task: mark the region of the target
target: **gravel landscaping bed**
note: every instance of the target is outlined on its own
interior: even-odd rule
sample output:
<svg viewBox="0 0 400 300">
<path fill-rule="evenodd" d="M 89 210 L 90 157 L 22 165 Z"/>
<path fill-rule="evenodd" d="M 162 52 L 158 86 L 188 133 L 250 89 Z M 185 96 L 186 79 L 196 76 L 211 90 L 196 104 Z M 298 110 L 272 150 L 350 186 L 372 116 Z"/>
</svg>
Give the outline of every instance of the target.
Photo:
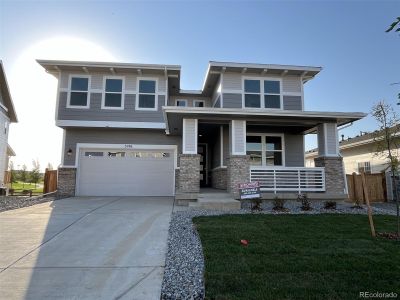
<svg viewBox="0 0 400 300">
<path fill-rule="evenodd" d="M 19 208 L 31 206 L 37 204 L 46 202 L 53 201 L 55 200 L 55 196 L 51 195 L 46 196 L 40 195 L 38 196 L 29 197 L 21 196 L 0 196 L 0 212 Z"/>
<path fill-rule="evenodd" d="M 178 211 L 173 213 L 170 224 L 164 275 L 161 293 L 161 299 L 169 300 L 172 299 L 204 299 L 205 294 L 204 281 L 204 261 L 201 242 L 197 232 L 192 222 L 192 218 L 198 216 L 206 216 L 226 214 L 243 214 L 252 213 L 250 209 L 251 203 L 242 203 L 242 209 L 235 211 L 227 211 L 196 210 Z M 334 210 L 328 210 L 323 208 L 324 203 L 318 202 L 312 202 L 312 211 L 302 211 L 300 207 L 300 203 L 296 201 L 286 201 L 284 206 L 290 210 L 286 212 L 281 212 L 272 210 L 272 201 L 264 201 L 262 205 L 263 210 L 255 213 L 260 214 L 319 214 L 323 213 L 346 214 L 367 214 L 367 209 L 364 204 L 361 209 L 354 209 L 350 203 L 337 203 L 337 208 Z M 396 215 L 395 211 L 378 208 L 373 208 L 373 214 Z"/>
</svg>

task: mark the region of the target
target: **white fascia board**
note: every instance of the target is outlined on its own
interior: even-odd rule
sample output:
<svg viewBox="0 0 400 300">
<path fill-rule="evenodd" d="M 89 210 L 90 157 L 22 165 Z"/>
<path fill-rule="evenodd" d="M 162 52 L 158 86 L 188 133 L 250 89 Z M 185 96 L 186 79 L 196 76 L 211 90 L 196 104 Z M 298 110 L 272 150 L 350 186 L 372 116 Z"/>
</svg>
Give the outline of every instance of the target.
<svg viewBox="0 0 400 300">
<path fill-rule="evenodd" d="M 166 129 L 166 124 L 163 122 L 128 122 L 106 121 L 93 121 L 71 120 L 56 120 L 56 125 L 60 127 L 87 127 L 110 128 L 136 128 L 141 129 L 139 128 L 148 129 Z"/>
<path fill-rule="evenodd" d="M 365 117 L 368 114 L 360 112 L 334 112 L 312 111 L 305 111 L 285 110 L 273 111 L 269 109 L 241 109 L 219 108 L 199 107 L 178 107 L 180 108 L 168 106 L 170 107 L 164 107 L 163 110 L 167 113 L 179 113 L 202 114 L 221 114 L 238 115 L 261 116 L 271 116 L 294 117 L 301 117 L 342 118 L 352 118 L 356 119 Z"/>
<path fill-rule="evenodd" d="M 54 60 L 42 60 L 38 59 L 37 62 L 43 67 L 47 69 L 47 66 L 65 66 L 84 67 L 88 67 L 111 68 L 127 68 L 138 69 L 136 68 L 142 69 L 173 70 L 178 71 L 182 70 L 180 65 L 144 64 L 127 63 L 113 62 L 103 62 L 81 61 L 76 61 Z"/>
<path fill-rule="evenodd" d="M 322 69 L 322 67 L 308 66 L 287 65 L 269 64 L 244 63 L 228 62 L 222 62 L 210 61 L 209 66 L 210 67 L 226 67 L 247 68 L 272 69 L 282 70 L 286 70 L 305 71 L 320 72 Z"/>
</svg>

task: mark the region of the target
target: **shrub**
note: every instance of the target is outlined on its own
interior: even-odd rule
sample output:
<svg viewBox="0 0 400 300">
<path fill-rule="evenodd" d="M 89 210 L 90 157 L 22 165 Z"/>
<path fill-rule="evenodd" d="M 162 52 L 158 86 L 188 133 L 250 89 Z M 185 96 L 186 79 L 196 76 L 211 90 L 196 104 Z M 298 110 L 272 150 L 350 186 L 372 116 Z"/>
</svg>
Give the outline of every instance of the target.
<svg viewBox="0 0 400 300">
<path fill-rule="evenodd" d="M 284 203 L 285 205 L 285 200 L 280 198 L 277 195 L 275 198 L 274 196 L 273 203 L 273 209 L 276 210 L 285 210 Z"/>
<path fill-rule="evenodd" d="M 324 209 L 334 209 L 332 210 L 336 209 L 336 207 L 337 203 L 334 201 L 327 201 L 325 202 L 324 203 Z"/>
<path fill-rule="evenodd" d="M 262 199 L 260 198 L 255 198 L 251 200 L 252 203 L 251 210 L 256 210 L 261 211 L 262 209 L 261 205 L 262 203 Z"/>
<path fill-rule="evenodd" d="M 311 205 L 311 204 L 307 195 L 308 194 L 303 193 L 299 193 L 301 194 L 298 194 L 297 201 L 301 202 L 301 208 L 303 211 L 307 211 L 312 210 Z"/>
</svg>

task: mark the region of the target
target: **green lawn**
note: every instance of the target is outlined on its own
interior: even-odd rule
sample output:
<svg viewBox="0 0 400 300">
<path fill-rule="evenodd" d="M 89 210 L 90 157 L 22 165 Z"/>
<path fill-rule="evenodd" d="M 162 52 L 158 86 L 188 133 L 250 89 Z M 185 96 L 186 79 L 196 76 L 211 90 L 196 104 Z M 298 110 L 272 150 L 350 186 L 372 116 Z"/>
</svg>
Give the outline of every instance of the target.
<svg viewBox="0 0 400 300">
<path fill-rule="evenodd" d="M 35 189 L 35 184 L 19 182 L 20 181 L 13 183 L 12 184 L 12 188 L 18 192 L 20 192 L 20 190 L 33 190 L 33 193 L 42 193 L 43 191 L 43 182 L 37 184 Z"/>
<path fill-rule="evenodd" d="M 361 291 L 396 292 L 400 297 L 400 242 L 371 238 L 367 215 L 326 215 L 230 215 L 206 217 L 198 217 L 193 219 L 201 238 L 205 259 L 206 299 L 358 299 Z M 387 216 L 374 216 L 377 231 L 395 231 L 395 217 Z M 250 240 L 247 247 L 240 244 L 241 239 Z"/>
</svg>

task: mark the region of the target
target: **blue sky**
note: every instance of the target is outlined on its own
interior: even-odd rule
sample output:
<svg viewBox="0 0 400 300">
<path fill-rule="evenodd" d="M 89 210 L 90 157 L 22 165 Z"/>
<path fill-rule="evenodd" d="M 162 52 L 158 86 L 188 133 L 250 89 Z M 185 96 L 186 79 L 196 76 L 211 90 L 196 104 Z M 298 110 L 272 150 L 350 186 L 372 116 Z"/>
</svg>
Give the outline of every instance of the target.
<svg viewBox="0 0 400 300">
<path fill-rule="evenodd" d="M 400 1 L 207 1 L 144 1 L 0 1 L 0 56 L 6 67 L 7 72 L 12 70 L 22 52 L 39 41 L 60 36 L 76 37 L 98 45 L 110 53 L 116 61 L 131 62 L 180 64 L 182 68 L 182 87 L 186 89 L 200 89 L 209 60 L 322 66 L 324 70 L 314 79 L 305 85 L 305 105 L 307 110 L 338 111 L 356 111 L 369 112 L 374 102 L 383 98 L 395 105 L 400 85 L 389 85 L 400 80 L 400 35 L 395 33 L 384 33 L 388 26 L 400 13 Z M 376 123 L 369 117 L 342 131 L 346 137 L 375 129 Z M 25 103 L 34 99 L 15 99 L 17 112 L 24 110 Z M 18 126 L 33 126 L 24 121 L 22 112 Z M 18 89 L 20 84 L 10 82 L 11 89 Z M 67 59 L 63 51 L 56 58 Z M 41 110 L 38 106 L 36 112 L 40 115 Z M 313 142 L 309 140 L 309 147 L 314 146 Z M 31 153 L 40 157 L 40 153 Z"/>
</svg>

